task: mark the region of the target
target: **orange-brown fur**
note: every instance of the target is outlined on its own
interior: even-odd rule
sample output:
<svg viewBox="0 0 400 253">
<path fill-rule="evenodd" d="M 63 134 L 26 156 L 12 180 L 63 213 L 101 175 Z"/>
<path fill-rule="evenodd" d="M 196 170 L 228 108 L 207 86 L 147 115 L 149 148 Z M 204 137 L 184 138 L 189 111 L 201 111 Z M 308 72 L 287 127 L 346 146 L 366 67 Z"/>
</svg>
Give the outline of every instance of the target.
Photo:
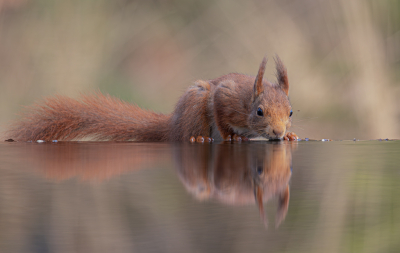
<svg viewBox="0 0 400 253">
<path fill-rule="evenodd" d="M 85 95 L 79 100 L 61 96 L 46 99 L 42 102 L 29 107 L 23 118 L 14 124 L 7 134 L 9 138 L 22 141 L 50 140 L 74 140 L 88 137 L 95 140 L 103 140 L 124 141 L 128 140 L 143 141 L 188 141 L 193 136 L 213 137 L 218 140 L 229 139 L 234 136 L 253 137 L 261 136 L 270 139 L 283 139 L 291 123 L 289 115 L 291 108 L 288 98 L 289 86 L 286 69 L 278 56 L 276 60 L 278 84 L 273 84 L 263 79 L 266 62 L 265 57 L 261 64 L 256 78 L 242 74 L 233 73 L 208 81 L 198 81 L 185 92 L 179 100 L 173 113 L 167 115 L 145 110 L 112 97 L 98 93 L 94 95 Z M 264 116 L 257 115 L 258 108 L 262 108 Z"/>
<path fill-rule="evenodd" d="M 164 141 L 168 139 L 170 117 L 167 115 L 159 114 L 149 111 L 144 110 L 138 107 L 119 100 L 110 96 L 97 93 L 96 95 L 90 96 L 82 96 L 81 100 L 77 100 L 62 96 L 58 96 L 45 99 L 42 103 L 31 106 L 25 114 L 24 119 L 16 123 L 13 128 L 9 131 L 9 135 L 17 140 L 29 141 L 30 140 L 70 140 L 79 139 L 85 137 L 91 137 L 97 140 L 114 140 L 114 141 L 134 139 L 138 141 Z"/>
</svg>

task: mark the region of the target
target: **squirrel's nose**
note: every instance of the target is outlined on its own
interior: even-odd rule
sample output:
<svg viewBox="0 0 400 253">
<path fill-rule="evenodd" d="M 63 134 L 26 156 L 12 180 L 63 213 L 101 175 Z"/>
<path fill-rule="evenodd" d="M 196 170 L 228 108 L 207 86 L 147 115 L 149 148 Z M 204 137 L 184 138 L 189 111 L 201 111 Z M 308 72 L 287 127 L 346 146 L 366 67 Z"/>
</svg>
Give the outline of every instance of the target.
<svg viewBox="0 0 400 253">
<path fill-rule="evenodd" d="M 282 138 L 284 134 L 284 130 L 282 129 L 274 129 L 273 132 L 277 138 Z"/>
</svg>

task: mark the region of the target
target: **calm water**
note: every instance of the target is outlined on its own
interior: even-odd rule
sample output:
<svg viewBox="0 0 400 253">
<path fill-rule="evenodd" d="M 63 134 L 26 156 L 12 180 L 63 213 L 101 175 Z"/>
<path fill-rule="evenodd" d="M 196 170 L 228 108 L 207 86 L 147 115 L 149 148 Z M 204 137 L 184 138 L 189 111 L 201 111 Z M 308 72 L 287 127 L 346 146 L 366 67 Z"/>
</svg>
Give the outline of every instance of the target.
<svg viewBox="0 0 400 253">
<path fill-rule="evenodd" d="M 343 141 L 339 142 L 259 142 L 224 144 L 175 144 L 141 143 L 73 142 L 67 143 L 0 143 L 0 252 L 365 252 L 400 252 L 400 141 Z"/>
</svg>

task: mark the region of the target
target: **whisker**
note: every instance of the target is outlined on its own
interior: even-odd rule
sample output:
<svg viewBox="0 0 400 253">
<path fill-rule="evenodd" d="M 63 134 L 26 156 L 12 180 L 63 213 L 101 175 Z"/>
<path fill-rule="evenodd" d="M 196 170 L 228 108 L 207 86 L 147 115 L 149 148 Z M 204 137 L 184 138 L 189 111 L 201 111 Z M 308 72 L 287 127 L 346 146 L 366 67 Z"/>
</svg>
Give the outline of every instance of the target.
<svg viewBox="0 0 400 253">
<path fill-rule="evenodd" d="M 292 119 L 292 122 L 301 122 L 306 120 L 317 119 L 319 118 L 317 117 L 313 117 L 311 118 L 296 119 Z"/>
<path fill-rule="evenodd" d="M 305 129 L 301 127 L 296 125 L 292 125 L 292 127 L 295 127 L 300 129 L 301 130 L 305 130 Z"/>
</svg>

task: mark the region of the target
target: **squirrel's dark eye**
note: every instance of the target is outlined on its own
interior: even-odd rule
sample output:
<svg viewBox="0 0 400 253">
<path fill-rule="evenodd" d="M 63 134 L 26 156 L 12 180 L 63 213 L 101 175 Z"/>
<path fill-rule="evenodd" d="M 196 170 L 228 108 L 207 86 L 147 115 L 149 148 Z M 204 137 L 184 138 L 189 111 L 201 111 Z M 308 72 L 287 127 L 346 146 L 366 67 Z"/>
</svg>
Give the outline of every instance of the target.
<svg viewBox="0 0 400 253">
<path fill-rule="evenodd" d="M 263 116 L 263 112 L 261 108 L 259 107 L 257 110 L 257 115 L 259 116 Z"/>
<path fill-rule="evenodd" d="M 291 117 L 293 113 L 293 111 L 291 109 L 289 117 Z"/>
<path fill-rule="evenodd" d="M 263 167 L 259 166 L 257 168 L 257 174 L 260 175 L 263 173 Z"/>
</svg>

